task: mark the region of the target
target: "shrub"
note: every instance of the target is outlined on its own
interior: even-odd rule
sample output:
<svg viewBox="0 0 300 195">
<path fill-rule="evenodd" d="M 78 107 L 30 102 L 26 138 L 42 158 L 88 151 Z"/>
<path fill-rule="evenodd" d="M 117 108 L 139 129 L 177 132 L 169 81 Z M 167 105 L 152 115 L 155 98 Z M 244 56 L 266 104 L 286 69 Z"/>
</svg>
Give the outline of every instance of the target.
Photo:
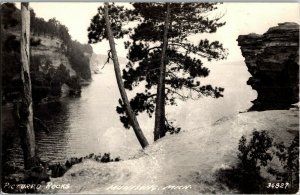
<svg viewBox="0 0 300 195">
<path fill-rule="evenodd" d="M 299 134 L 297 134 L 290 145 L 291 146 L 285 146 L 283 142 L 275 144 L 276 149 L 275 154 L 281 162 L 282 168 L 281 170 L 275 169 L 273 167 L 269 167 L 268 172 L 276 177 L 277 182 L 281 184 L 286 183 L 288 183 L 288 187 L 287 189 L 275 188 L 276 192 L 292 193 L 296 193 L 299 189 Z"/>
<path fill-rule="evenodd" d="M 289 146 L 285 146 L 283 142 L 279 143 L 273 143 L 273 140 L 266 131 L 254 131 L 249 142 L 247 140 L 243 135 L 241 138 L 239 144 L 238 162 L 236 166 L 229 169 L 222 169 L 217 172 L 217 177 L 220 182 L 226 184 L 229 188 L 238 190 L 241 193 L 296 193 L 299 189 L 299 135 L 297 134 Z M 260 172 L 261 166 L 266 167 L 267 172 L 275 177 L 275 179 L 271 181 L 263 177 Z M 274 158 L 278 158 L 281 163 L 282 167 L 277 167 L 273 164 L 267 164 Z M 274 151 L 269 149 L 274 146 Z"/>
<path fill-rule="evenodd" d="M 272 161 L 272 154 L 268 151 L 272 144 L 272 139 L 265 130 L 259 132 L 255 130 L 252 134 L 252 137 L 248 143 L 246 137 L 242 136 L 239 142 L 239 146 L 238 161 L 237 165 L 231 169 L 221 170 L 216 174 L 220 182 L 225 184 L 229 187 L 237 190 L 241 193 L 260 193 L 266 190 L 266 180 L 261 176 L 260 171 L 261 166 L 267 166 L 268 161 Z"/>
</svg>

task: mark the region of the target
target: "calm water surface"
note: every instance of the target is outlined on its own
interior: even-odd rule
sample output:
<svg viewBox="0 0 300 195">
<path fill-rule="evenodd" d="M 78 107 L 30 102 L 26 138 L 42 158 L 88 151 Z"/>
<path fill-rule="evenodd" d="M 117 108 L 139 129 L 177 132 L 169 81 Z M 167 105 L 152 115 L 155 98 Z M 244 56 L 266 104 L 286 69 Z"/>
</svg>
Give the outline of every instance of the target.
<svg viewBox="0 0 300 195">
<path fill-rule="evenodd" d="M 57 162 L 64 162 L 67 158 L 76 156 L 80 157 L 92 153 L 99 153 L 110 152 L 113 157 L 120 156 L 124 159 L 138 151 L 140 147 L 132 129 L 127 130 L 123 127 L 115 110 L 120 96 L 116 83 L 112 65 L 107 65 L 101 74 L 93 75 L 93 81 L 89 86 L 83 87 L 81 98 L 74 98 L 66 97 L 62 98 L 60 102 L 49 103 L 35 106 L 35 115 L 45 122 L 51 132 L 48 135 L 36 128 L 36 138 L 38 149 L 38 154 L 43 160 Z M 168 117 L 175 120 L 175 124 L 179 124 L 184 129 L 196 128 L 226 116 L 235 114 L 240 111 L 244 111 L 251 106 L 250 101 L 256 98 L 256 94 L 246 83 L 250 75 L 247 71 L 246 66 L 241 62 L 238 64 L 217 65 L 214 67 L 207 67 L 212 70 L 210 77 L 205 82 L 211 83 L 225 88 L 224 98 L 220 99 L 203 98 L 197 101 L 179 102 L 177 107 L 167 107 Z M 11 139 L 9 149 L 5 152 L 18 164 L 22 162 L 22 157 L 17 139 Z M 138 117 L 140 124 L 149 140 L 153 139 L 152 131 L 154 124 L 153 118 L 149 119 L 145 114 Z M 1 110 L 5 116 L 6 111 Z"/>
</svg>

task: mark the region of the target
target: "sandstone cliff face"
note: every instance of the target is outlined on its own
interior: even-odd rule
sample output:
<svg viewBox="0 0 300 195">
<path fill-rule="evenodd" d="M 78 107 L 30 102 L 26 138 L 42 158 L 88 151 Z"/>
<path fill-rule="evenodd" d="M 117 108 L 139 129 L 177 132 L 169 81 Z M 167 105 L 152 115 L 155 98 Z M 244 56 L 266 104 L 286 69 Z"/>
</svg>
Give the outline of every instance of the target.
<svg viewBox="0 0 300 195">
<path fill-rule="evenodd" d="M 250 110 L 262 110 L 283 109 L 287 109 L 293 104 L 299 102 L 299 25 L 295 23 L 280 23 L 278 26 L 270 28 L 267 32 L 262 35 L 255 34 L 241 35 L 237 38 L 238 44 L 241 48 L 242 54 L 245 58 L 245 62 L 252 77 L 248 80 L 247 84 L 252 86 L 253 89 L 257 91 L 258 95 L 257 99 L 253 101 L 254 105 Z"/>
<path fill-rule="evenodd" d="M 68 58 L 67 57 L 64 53 L 63 50 L 63 44 L 61 40 L 57 38 L 51 38 L 47 36 L 32 36 L 32 38 L 37 39 L 41 41 L 39 45 L 38 46 L 32 47 L 31 51 L 33 56 L 39 56 L 43 59 L 41 63 L 45 63 L 46 59 L 50 60 L 55 68 L 59 67 L 60 64 L 63 64 L 69 71 L 71 76 L 76 74 L 76 73 L 72 68 Z"/>
</svg>

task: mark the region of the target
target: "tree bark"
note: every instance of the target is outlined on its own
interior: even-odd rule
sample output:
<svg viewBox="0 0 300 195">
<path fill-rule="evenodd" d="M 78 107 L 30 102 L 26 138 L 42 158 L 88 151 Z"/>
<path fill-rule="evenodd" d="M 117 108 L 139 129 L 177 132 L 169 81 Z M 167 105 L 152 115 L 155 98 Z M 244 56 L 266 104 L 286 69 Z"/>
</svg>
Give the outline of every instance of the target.
<svg viewBox="0 0 300 195">
<path fill-rule="evenodd" d="M 29 63 L 30 61 L 29 45 L 30 43 L 30 18 L 29 3 L 21 3 L 21 18 L 22 22 L 21 31 L 21 69 L 20 74 L 22 82 L 21 95 L 21 105 L 19 109 L 19 125 L 21 145 L 23 151 L 24 157 L 24 161 L 25 169 L 31 168 L 34 162 L 35 154 L 35 135 L 33 127 L 33 119 L 32 98 L 31 83 Z"/>
<path fill-rule="evenodd" d="M 165 87 L 166 67 L 165 61 L 166 57 L 166 52 L 168 44 L 168 34 L 170 19 L 170 3 L 166 3 L 167 8 L 167 12 L 166 14 L 164 28 L 163 41 L 161 58 L 159 79 L 157 89 L 156 109 L 155 116 L 154 139 L 154 141 L 158 140 L 159 138 L 164 137 L 166 133 L 165 126 Z"/>
<path fill-rule="evenodd" d="M 106 25 L 106 29 L 109 42 L 111 50 L 114 67 L 117 82 L 118 86 L 121 96 L 122 100 L 124 103 L 126 110 L 128 116 L 132 127 L 138 140 L 142 147 L 143 148 L 144 148 L 149 145 L 147 140 L 142 131 L 140 127 L 134 112 L 133 112 L 128 99 L 124 86 L 121 74 L 120 67 L 117 54 L 115 47 L 115 44 L 110 22 L 109 18 L 108 9 L 108 3 L 104 3 L 104 14 Z"/>
</svg>

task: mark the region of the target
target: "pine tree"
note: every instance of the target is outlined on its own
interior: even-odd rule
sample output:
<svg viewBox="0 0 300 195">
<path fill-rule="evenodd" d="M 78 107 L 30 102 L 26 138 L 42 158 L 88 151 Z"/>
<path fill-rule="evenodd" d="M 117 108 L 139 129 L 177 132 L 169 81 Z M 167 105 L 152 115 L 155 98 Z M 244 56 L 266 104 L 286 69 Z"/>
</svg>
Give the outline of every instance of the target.
<svg viewBox="0 0 300 195">
<path fill-rule="evenodd" d="M 156 108 L 156 111 L 155 140 L 164 136 L 166 132 L 175 133 L 180 131 L 180 128 L 175 128 L 167 119 L 164 110 L 165 105 L 176 105 L 176 100 L 183 100 L 199 98 L 203 96 L 211 96 L 215 98 L 222 97 L 223 88 L 209 85 L 201 85 L 200 78 L 209 76 L 209 70 L 203 66 L 203 61 L 220 60 L 225 59 L 227 55 L 227 51 L 219 41 L 215 41 L 211 42 L 206 39 L 202 39 L 196 44 L 189 41 L 189 36 L 200 33 L 214 33 L 217 29 L 226 23 L 220 22 L 221 16 L 216 16 L 217 3 L 133 3 L 133 10 L 127 10 L 123 9 L 119 12 L 117 6 L 113 17 L 119 19 L 114 23 L 115 37 L 121 38 L 127 33 L 131 40 L 125 42 L 125 48 L 129 51 L 127 56 L 129 62 L 123 71 L 124 87 L 132 91 L 136 86 L 140 86 L 144 85 L 144 93 L 139 93 L 129 102 L 136 115 L 142 112 L 147 112 L 151 118 Z M 105 32 L 99 31 L 104 19 L 98 14 L 93 18 L 89 31 L 89 35 L 91 42 L 97 42 L 101 40 L 99 35 Z M 120 115 L 120 119 L 124 126 L 129 128 L 130 124 L 123 101 L 119 101 L 119 105 L 116 110 Z M 130 28 L 124 30 L 122 27 L 130 21 L 138 21 L 138 25 L 132 29 Z M 164 35 L 167 24 L 167 47 L 165 53 L 163 51 Z M 160 89 L 164 89 L 159 98 L 157 92 L 160 83 Z M 161 65 L 165 66 L 165 73 L 161 73 Z M 169 8 L 169 20 L 166 24 L 167 12 Z M 163 57 L 164 61 L 160 61 Z"/>
<path fill-rule="evenodd" d="M 146 111 L 151 118 L 156 105 L 156 115 L 154 135 L 155 140 L 165 135 L 167 131 L 174 134 L 181 129 L 172 126 L 172 122 L 168 122 L 165 116 L 164 109 L 165 104 L 170 105 L 176 105 L 176 99 L 186 100 L 190 98 L 198 98 L 202 96 L 211 96 L 217 98 L 222 96 L 223 88 L 206 85 L 200 85 L 200 78 L 208 76 L 209 70 L 203 66 L 201 59 L 212 60 L 220 60 L 226 58 L 227 53 L 222 44 L 217 41 L 210 42 L 206 39 L 200 40 L 197 45 L 188 41 L 188 36 L 200 33 L 214 33 L 217 29 L 226 24 L 219 21 L 222 17 L 208 17 L 209 13 L 214 12 L 217 8 L 217 3 L 171 3 L 170 5 L 163 3 L 133 3 L 135 16 L 141 20 L 140 24 L 134 29 L 130 35 L 132 41 L 128 41 L 125 45 L 129 50 L 128 58 L 130 61 L 123 73 L 126 88 L 131 90 L 136 86 L 146 82 L 144 93 L 138 93 L 131 101 L 133 109 L 137 112 L 142 112 Z M 166 54 L 162 51 L 164 40 L 164 36 L 166 25 L 168 29 L 167 38 L 167 49 Z M 117 110 L 122 116 L 126 125 L 127 121 L 127 117 L 124 112 L 122 103 Z M 167 55 L 164 57 L 164 64 L 166 67 L 165 73 L 161 73 L 161 63 L 160 59 L 162 55 Z M 165 94 L 154 93 L 157 85 L 161 90 L 163 87 Z M 168 24 L 165 24 L 168 8 L 170 17 Z M 166 78 L 160 78 L 164 74 Z M 158 104 L 159 101 L 166 101 Z M 162 84 L 161 79 L 165 80 Z M 160 87 L 158 85 L 165 85 Z"/>
<path fill-rule="evenodd" d="M 95 35 L 93 31 L 95 26 L 91 24 L 89 36 L 90 43 L 93 42 L 93 39 L 97 42 L 97 39 L 103 39 L 105 38 L 109 40 L 111 50 L 112 58 L 114 66 L 116 78 L 119 89 L 122 99 L 124 103 L 124 108 L 129 120 L 132 127 L 140 144 L 144 148 L 149 145 L 147 140 L 142 131 L 137 120 L 136 116 L 131 107 L 126 93 L 122 79 L 120 67 L 114 41 L 114 36 L 122 36 L 123 31 L 122 33 L 121 26 L 115 26 L 118 24 L 118 20 L 121 21 L 121 18 L 116 18 L 115 15 L 117 15 L 119 11 L 122 12 L 123 8 L 121 7 L 117 8 L 113 5 L 109 7 L 108 3 L 104 3 L 104 9 L 100 6 L 98 10 L 99 13 L 93 18 L 99 19 L 101 16 L 101 24 L 97 26 L 97 30 L 96 33 L 100 33 L 96 40 L 92 37 Z M 112 19 L 113 23 L 110 23 Z"/>
</svg>

